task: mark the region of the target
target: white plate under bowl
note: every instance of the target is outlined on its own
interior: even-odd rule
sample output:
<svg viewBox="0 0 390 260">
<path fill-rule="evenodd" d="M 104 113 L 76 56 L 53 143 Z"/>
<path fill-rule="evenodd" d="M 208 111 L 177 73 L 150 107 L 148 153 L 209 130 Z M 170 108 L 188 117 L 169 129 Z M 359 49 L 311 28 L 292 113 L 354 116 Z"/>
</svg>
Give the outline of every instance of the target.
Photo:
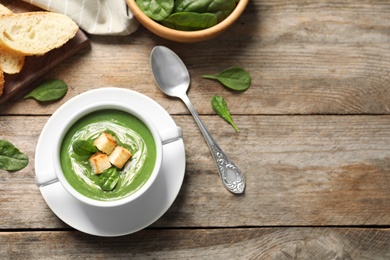
<svg viewBox="0 0 390 260">
<path fill-rule="evenodd" d="M 183 182 L 185 171 L 185 152 L 183 140 L 179 140 L 163 145 L 163 160 L 159 175 L 149 190 L 134 201 L 128 204 L 112 208 L 99 208 L 85 204 L 77 200 L 67 192 L 59 182 L 40 187 L 40 191 L 49 207 L 59 218 L 70 226 L 78 230 L 92 235 L 110 237 L 130 234 L 140 230 L 150 225 L 160 218 L 169 208 L 176 198 Z M 172 118 L 158 103 L 142 94 L 131 90 L 118 88 L 100 88 L 83 93 L 69 100 L 56 111 L 48 121 L 44 127 L 38 141 L 35 158 L 35 167 L 36 175 L 52 170 L 52 149 L 51 144 L 57 134 L 58 125 L 62 124 L 68 116 L 76 112 L 81 108 L 96 103 L 110 101 L 124 105 L 131 103 L 144 108 L 146 114 L 156 126 L 157 130 L 162 132 L 176 126 Z"/>
</svg>

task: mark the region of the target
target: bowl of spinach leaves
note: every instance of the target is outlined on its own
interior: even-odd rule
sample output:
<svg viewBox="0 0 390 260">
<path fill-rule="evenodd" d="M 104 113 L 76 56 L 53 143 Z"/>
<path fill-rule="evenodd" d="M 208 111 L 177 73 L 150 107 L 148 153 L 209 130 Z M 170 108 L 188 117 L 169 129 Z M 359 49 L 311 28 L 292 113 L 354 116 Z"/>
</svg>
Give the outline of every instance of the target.
<svg viewBox="0 0 390 260">
<path fill-rule="evenodd" d="M 198 42 L 210 39 L 220 34 L 228 29 L 240 16 L 246 7 L 249 0 L 126 0 L 128 6 L 134 15 L 141 24 L 153 33 L 166 39 L 178 42 Z"/>
</svg>

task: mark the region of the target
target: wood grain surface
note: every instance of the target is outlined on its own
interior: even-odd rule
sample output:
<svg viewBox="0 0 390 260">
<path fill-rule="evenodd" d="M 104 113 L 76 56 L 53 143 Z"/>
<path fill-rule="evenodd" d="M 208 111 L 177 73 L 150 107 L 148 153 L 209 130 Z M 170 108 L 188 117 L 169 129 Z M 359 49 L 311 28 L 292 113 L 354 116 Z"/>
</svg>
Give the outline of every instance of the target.
<svg viewBox="0 0 390 260">
<path fill-rule="evenodd" d="M 236 24 L 221 36 L 205 42 L 189 44 L 175 43 L 155 36 L 142 27 L 130 36 L 89 36 L 92 48 L 82 50 L 45 74 L 42 79 L 62 79 L 70 86 L 67 94 L 61 101 L 44 104 L 31 100 L 10 101 L 0 109 L 0 138 L 10 141 L 30 157 L 30 164 L 19 172 L 0 171 L 0 259 L 130 259 L 390 259 L 390 13 L 390 2 L 381 0 L 343 1 L 313 0 L 252 0 Z M 187 158 L 184 183 L 175 202 L 161 218 L 144 230 L 124 237 L 102 238 L 84 234 L 66 225 L 47 206 L 35 184 L 34 159 L 37 140 L 48 119 L 66 101 L 88 90 L 109 86 L 131 89 L 151 97 L 164 107 L 183 130 Z M 244 196 L 233 196 L 222 187 L 206 144 L 189 112 L 179 100 L 167 97 L 157 89 L 150 70 L 149 57 L 151 49 L 157 45 L 164 45 L 175 51 L 185 62 L 191 75 L 191 86 L 188 95 L 215 139 L 246 176 L 247 188 Z M 233 65 L 245 67 L 252 75 L 252 86 L 245 92 L 232 92 L 214 81 L 203 79 L 200 75 L 214 73 Z M 211 110 L 210 99 L 215 94 L 225 98 L 234 119 L 241 131 L 237 133 Z M 15 11 L 35 9 L 27 4 L 12 0 L 5 0 L 6 5 Z"/>
<path fill-rule="evenodd" d="M 92 237 L 81 233 L 61 231 L 55 232 L 38 231 L 34 232 L 14 232 L 10 234 L 0 234 L 3 245 L 0 249 L 2 255 L 8 254 L 18 258 L 29 259 L 33 258 L 42 259 L 99 259 L 103 258 L 120 259 L 254 259 L 374 259 L 383 259 L 390 256 L 386 249 L 388 234 L 385 230 L 380 229 L 374 230 L 347 228 L 239 228 L 235 229 L 200 229 L 180 230 L 150 229 L 139 232 L 131 236 L 115 238 L 106 238 Z M 62 244 L 50 243 L 46 241 L 56 241 Z"/>
</svg>

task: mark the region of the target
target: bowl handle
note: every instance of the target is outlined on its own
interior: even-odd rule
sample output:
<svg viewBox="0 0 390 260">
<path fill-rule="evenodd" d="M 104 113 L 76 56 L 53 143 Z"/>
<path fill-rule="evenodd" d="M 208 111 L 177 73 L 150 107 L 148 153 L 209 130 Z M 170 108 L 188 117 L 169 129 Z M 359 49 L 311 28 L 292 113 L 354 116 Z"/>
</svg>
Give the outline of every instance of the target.
<svg viewBox="0 0 390 260">
<path fill-rule="evenodd" d="M 182 133 L 182 129 L 179 127 L 174 127 L 159 133 L 163 145 L 173 142 L 182 138 L 183 134 Z"/>
<path fill-rule="evenodd" d="M 36 175 L 35 178 L 36 185 L 39 187 L 45 186 L 53 183 L 58 181 L 57 175 L 56 174 L 54 170 L 52 170 L 50 171 L 43 172 L 41 173 Z"/>
</svg>

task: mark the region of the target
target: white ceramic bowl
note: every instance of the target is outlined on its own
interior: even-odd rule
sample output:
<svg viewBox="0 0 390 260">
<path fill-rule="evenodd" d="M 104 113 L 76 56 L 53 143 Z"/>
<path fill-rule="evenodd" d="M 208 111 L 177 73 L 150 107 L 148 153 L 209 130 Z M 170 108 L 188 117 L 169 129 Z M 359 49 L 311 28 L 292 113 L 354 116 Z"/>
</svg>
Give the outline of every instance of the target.
<svg viewBox="0 0 390 260">
<path fill-rule="evenodd" d="M 52 155 L 53 171 L 48 171 L 36 176 L 36 182 L 39 187 L 51 184 L 55 182 L 59 181 L 66 191 L 78 200 L 89 205 L 99 207 L 115 207 L 130 203 L 135 200 L 147 191 L 151 187 L 160 171 L 163 155 L 163 146 L 164 144 L 182 137 L 181 127 L 174 127 L 162 133 L 158 131 L 153 123 L 147 115 L 145 115 L 143 108 L 130 104 L 119 104 L 111 100 L 112 101 L 93 102 L 93 103 L 78 110 L 62 121 L 60 125 L 57 126 L 57 134 L 52 144 Z M 115 199 L 106 201 L 93 199 L 83 195 L 70 185 L 65 176 L 60 164 L 60 151 L 64 136 L 75 122 L 81 118 L 91 113 L 102 110 L 106 110 L 109 109 L 119 110 L 130 114 L 141 120 L 147 127 L 150 131 L 153 137 L 156 149 L 156 158 L 155 165 L 151 174 L 147 181 L 138 189 L 129 195 L 119 199 Z M 56 113 L 61 113 L 61 108 L 52 115 L 56 117 Z M 71 100 L 67 102 L 73 102 Z"/>
</svg>

